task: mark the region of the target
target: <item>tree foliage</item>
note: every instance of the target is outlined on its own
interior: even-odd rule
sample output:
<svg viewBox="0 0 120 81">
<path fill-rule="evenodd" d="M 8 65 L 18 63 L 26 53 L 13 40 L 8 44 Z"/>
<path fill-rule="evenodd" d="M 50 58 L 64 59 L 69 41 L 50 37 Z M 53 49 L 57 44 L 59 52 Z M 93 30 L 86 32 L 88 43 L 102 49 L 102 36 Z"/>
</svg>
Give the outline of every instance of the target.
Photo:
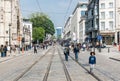
<svg viewBox="0 0 120 81">
<path fill-rule="evenodd" d="M 45 37 L 45 30 L 41 27 L 34 27 L 33 30 L 33 40 L 36 41 L 37 41 L 37 40 L 42 42 L 44 37 Z"/>
<path fill-rule="evenodd" d="M 45 34 L 49 34 L 53 35 L 55 32 L 54 25 L 52 21 L 50 20 L 48 16 L 42 13 L 33 13 L 30 18 L 31 22 L 33 23 L 33 27 L 41 27 L 45 30 Z"/>
</svg>

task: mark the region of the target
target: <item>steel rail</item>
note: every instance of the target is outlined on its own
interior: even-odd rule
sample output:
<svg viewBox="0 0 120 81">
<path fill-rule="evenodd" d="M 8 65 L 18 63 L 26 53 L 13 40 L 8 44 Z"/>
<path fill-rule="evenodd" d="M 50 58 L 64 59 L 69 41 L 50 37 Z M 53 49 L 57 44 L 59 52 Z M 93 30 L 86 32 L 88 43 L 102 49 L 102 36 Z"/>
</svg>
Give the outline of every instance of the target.
<svg viewBox="0 0 120 81">
<path fill-rule="evenodd" d="M 43 55 L 38 59 L 30 66 L 23 72 L 17 77 L 12 81 L 17 81 L 23 77 L 30 69 L 38 63 L 41 59 L 47 55 L 50 50 L 51 52 L 51 47 L 48 51 L 47 49 L 47 53 L 46 51 L 44 55 Z"/>
<path fill-rule="evenodd" d="M 72 81 L 72 80 L 70 76 L 66 66 L 63 60 L 59 49 L 58 48 L 58 53 L 60 57 L 61 61 L 63 65 L 63 67 L 67 81 Z"/>
<path fill-rule="evenodd" d="M 69 55 L 73 61 L 74 61 L 85 70 L 93 77 L 97 80 L 100 81 L 102 81 L 99 77 L 92 73 L 90 73 L 88 69 L 83 66 L 80 62 L 76 61 L 73 57 Z M 62 51 L 62 48 L 61 49 Z"/>
<path fill-rule="evenodd" d="M 47 81 L 50 70 L 52 63 L 53 58 L 55 53 L 55 47 L 54 50 L 52 54 L 52 56 L 48 65 L 47 70 L 43 79 L 43 81 Z"/>
<path fill-rule="evenodd" d="M 97 80 L 100 81 L 102 81 L 99 77 L 94 74 L 89 72 L 89 70 L 84 67 L 81 63 L 77 61 L 71 56 L 70 56 L 72 59 L 73 60 L 80 66 L 85 70 L 92 76 Z"/>
</svg>

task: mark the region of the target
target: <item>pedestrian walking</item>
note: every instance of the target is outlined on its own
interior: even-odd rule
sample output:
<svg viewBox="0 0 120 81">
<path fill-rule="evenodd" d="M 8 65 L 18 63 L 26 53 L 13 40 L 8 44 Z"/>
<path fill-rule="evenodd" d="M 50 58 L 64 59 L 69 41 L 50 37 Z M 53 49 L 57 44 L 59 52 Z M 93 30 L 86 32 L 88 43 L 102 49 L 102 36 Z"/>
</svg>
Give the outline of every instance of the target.
<svg viewBox="0 0 120 81">
<path fill-rule="evenodd" d="M 45 44 L 43 44 L 43 51 L 45 48 Z"/>
<path fill-rule="evenodd" d="M 34 45 L 34 53 L 37 53 L 37 47 L 38 46 Z"/>
<path fill-rule="evenodd" d="M 4 57 L 4 49 L 3 45 L 1 45 L 0 49 L 1 55 L 1 57 Z"/>
<path fill-rule="evenodd" d="M 84 42 L 82 46 L 83 50 L 84 51 L 85 51 L 86 45 Z"/>
<path fill-rule="evenodd" d="M 4 46 L 3 50 L 4 52 L 4 57 L 8 56 L 7 55 L 7 46 Z"/>
<path fill-rule="evenodd" d="M 90 73 L 92 73 L 95 65 L 96 63 L 96 61 L 95 52 L 90 52 L 89 62 L 90 66 Z"/>
<path fill-rule="evenodd" d="M 76 45 L 73 50 L 75 54 L 75 60 L 78 61 L 78 57 L 79 49 L 79 45 Z"/>
<path fill-rule="evenodd" d="M 69 49 L 70 48 L 66 47 L 64 49 L 65 60 L 68 61 Z"/>
</svg>

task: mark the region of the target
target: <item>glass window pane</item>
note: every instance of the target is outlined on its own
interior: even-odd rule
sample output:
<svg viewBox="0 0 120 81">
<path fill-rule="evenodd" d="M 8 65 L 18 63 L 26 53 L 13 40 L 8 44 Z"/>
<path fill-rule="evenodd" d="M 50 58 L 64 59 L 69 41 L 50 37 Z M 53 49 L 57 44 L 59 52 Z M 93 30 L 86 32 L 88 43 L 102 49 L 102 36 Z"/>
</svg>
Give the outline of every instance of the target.
<svg viewBox="0 0 120 81">
<path fill-rule="evenodd" d="M 105 30 L 105 22 L 101 22 L 101 30 Z"/>
<path fill-rule="evenodd" d="M 105 19 L 105 12 L 101 12 L 101 19 Z"/>
<path fill-rule="evenodd" d="M 105 3 L 101 3 L 101 8 L 105 9 L 103 8 L 105 8 Z"/>
<path fill-rule="evenodd" d="M 81 16 L 85 16 L 85 11 L 81 11 Z"/>
<path fill-rule="evenodd" d="M 109 4 L 109 8 L 113 8 L 113 2 L 110 2 Z"/>
<path fill-rule="evenodd" d="M 112 30 L 113 30 L 113 21 L 109 21 L 109 29 Z"/>
<path fill-rule="evenodd" d="M 113 11 L 109 11 L 109 18 L 113 18 Z"/>
</svg>

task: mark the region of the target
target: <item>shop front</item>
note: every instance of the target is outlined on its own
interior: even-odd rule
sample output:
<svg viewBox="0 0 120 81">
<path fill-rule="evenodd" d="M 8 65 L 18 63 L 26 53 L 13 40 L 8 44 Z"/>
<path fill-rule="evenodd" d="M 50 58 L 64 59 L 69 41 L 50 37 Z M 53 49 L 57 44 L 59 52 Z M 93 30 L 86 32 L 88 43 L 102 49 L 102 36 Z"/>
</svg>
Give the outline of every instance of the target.
<svg viewBox="0 0 120 81">
<path fill-rule="evenodd" d="M 107 45 L 112 45 L 115 39 L 115 34 L 113 33 L 101 33 L 101 34 L 103 38 L 102 39 L 102 43 L 105 43 Z"/>
</svg>

